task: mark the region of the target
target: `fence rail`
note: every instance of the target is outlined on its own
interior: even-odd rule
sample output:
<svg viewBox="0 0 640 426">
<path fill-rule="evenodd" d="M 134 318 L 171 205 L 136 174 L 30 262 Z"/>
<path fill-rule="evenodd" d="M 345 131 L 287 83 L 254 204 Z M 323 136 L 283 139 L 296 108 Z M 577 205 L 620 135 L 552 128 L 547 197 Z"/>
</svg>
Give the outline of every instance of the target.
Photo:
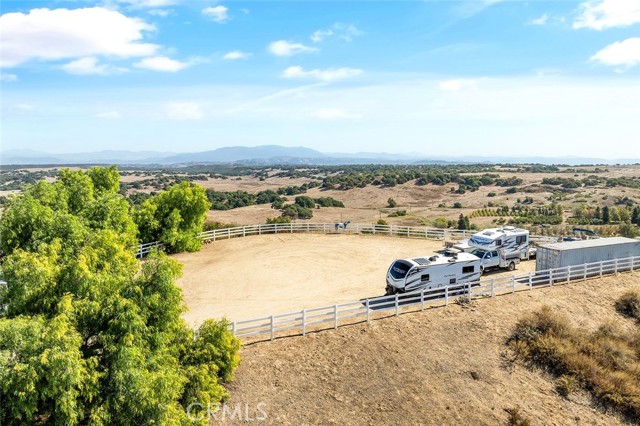
<svg viewBox="0 0 640 426">
<path fill-rule="evenodd" d="M 466 297 L 470 301 L 476 299 L 527 290 L 549 287 L 555 284 L 586 280 L 591 277 L 597 277 L 640 269 L 640 256 L 621 259 L 616 259 L 526 273 L 505 277 L 485 279 L 468 283 L 431 289 L 424 289 L 415 292 L 365 299 L 357 301 L 292 312 L 288 313 L 241 321 L 235 321 L 231 324 L 233 335 L 242 338 L 267 334 L 272 341 L 280 333 L 286 331 L 295 335 L 306 335 L 310 326 L 323 325 L 337 329 L 345 320 L 358 318 L 364 321 L 370 321 L 372 312 L 399 315 L 403 309 L 420 307 L 420 311 L 430 307 L 445 306 L 460 297 Z"/>
<path fill-rule="evenodd" d="M 198 238 L 205 242 L 214 242 L 219 240 L 256 235 L 278 234 L 285 233 L 335 233 L 385 235 L 413 238 L 436 239 L 463 239 L 471 237 L 475 231 L 443 229 L 439 228 L 367 224 L 351 223 L 345 228 L 336 229 L 336 223 L 293 223 L 265 224 L 252 225 L 207 231 L 198 234 Z M 155 248 L 162 249 L 162 245 L 158 241 L 139 245 L 135 257 L 143 257 Z"/>
</svg>

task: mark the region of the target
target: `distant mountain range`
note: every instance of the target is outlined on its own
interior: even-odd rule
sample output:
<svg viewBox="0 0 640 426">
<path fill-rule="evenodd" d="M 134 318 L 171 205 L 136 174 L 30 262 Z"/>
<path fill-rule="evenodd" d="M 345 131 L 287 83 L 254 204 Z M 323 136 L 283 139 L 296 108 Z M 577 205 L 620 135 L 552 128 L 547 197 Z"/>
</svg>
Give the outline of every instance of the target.
<svg viewBox="0 0 640 426">
<path fill-rule="evenodd" d="M 277 164 L 300 165 L 330 165 L 379 163 L 384 164 L 454 164 L 483 163 L 494 164 L 503 163 L 520 164 L 524 163 L 577 165 L 582 164 L 629 164 L 640 163 L 640 159 L 621 159 L 609 160 L 597 158 L 577 157 L 556 158 L 552 157 L 498 157 L 464 156 L 457 157 L 443 156 L 428 158 L 424 155 L 415 153 L 411 154 L 373 153 L 368 152 L 348 153 L 325 153 L 305 147 L 289 147 L 274 145 L 266 145 L 254 147 L 224 147 L 209 151 L 186 153 L 174 153 L 147 151 L 116 151 L 112 150 L 95 152 L 58 154 L 29 150 L 8 150 L 0 153 L 0 165 L 56 165 L 101 164 L 138 165 L 144 166 L 159 165 L 178 165 L 232 163 L 251 165 L 272 165 Z"/>
</svg>

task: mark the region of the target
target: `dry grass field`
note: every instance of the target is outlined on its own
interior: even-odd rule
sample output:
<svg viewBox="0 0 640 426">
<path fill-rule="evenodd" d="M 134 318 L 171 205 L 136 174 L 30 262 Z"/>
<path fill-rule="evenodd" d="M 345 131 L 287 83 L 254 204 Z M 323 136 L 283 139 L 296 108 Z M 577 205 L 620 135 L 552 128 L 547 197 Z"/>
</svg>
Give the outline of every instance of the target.
<svg viewBox="0 0 640 426">
<path fill-rule="evenodd" d="M 254 407 L 260 402 L 268 417 L 263 424 L 286 425 L 322 424 L 351 425 L 393 424 L 398 425 L 507 425 L 507 409 L 520 408 L 520 413 L 534 425 L 578 426 L 587 425 L 621 425 L 630 423 L 596 405 L 588 394 L 579 392 L 564 398 L 557 393 L 552 376 L 514 361 L 504 343 L 521 315 L 546 305 L 568 317 L 576 327 L 586 330 L 594 330 L 605 321 L 613 321 L 631 332 L 637 324 L 619 316 L 614 309 L 614 301 L 628 289 L 640 289 L 640 274 L 636 272 L 476 301 L 471 309 L 456 305 L 408 314 L 309 334 L 304 337 L 290 337 L 246 345 L 242 351 L 242 362 L 230 387 L 231 395 L 229 406 L 242 405 L 255 417 Z"/>
</svg>

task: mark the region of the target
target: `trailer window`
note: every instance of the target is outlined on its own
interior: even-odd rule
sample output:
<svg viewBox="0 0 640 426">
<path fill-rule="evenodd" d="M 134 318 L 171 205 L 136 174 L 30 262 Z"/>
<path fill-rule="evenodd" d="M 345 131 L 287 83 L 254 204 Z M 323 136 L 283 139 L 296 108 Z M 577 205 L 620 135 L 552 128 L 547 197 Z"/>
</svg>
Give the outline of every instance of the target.
<svg viewBox="0 0 640 426">
<path fill-rule="evenodd" d="M 403 261 L 399 260 L 398 260 L 391 266 L 390 271 L 391 276 L 396 279 L 401 279 L 406 277 L 407 273 L 411 267 L 411 265 Z"/>
<path fill-rule="evenodd" d="M 503 240 L 499 239 L 497 240 L 496 241 L 496 246 L 500 246 L 502 245 L 502 241 Z"/>
<path fill-rule="evenodd" d="M 475 266 L 464 266 L 462 269 L 462 273 L 473 273 L 475 268 L 473 267 Z"/>
<path fill-rule="evenodd" d="M 421 281 L 424 282 L 428 282 L 430 278 L 429 275 L 430 274 L 425 274 L 421 276 Z"/>
<path fill-rule="evenodd" d="M 527 241 L 527 237 L 525 236 L 517 236 L 516 239 L 516 243 L 519 244 L 525 243 Z"/>
<path fill-rule="evenodd" d="M 456 278 L 451 278 L 450 281 L 450 285 L 453 284 L 457 283 L 456 282 Z"/>
</svg>

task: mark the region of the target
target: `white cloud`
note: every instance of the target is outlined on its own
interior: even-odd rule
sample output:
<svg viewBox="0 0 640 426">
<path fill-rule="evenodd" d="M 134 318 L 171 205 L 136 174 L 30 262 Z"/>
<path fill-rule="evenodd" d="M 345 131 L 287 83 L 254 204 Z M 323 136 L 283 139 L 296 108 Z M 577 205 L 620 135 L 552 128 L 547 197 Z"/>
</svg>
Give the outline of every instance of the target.
<svg viewBox="0 0 640 426">
<path fill-rule="evenodd" d="M 226 53 L 223 57 L 223 59 L 228 60 L 233 60 L 246 59 L 248 58 L 253 54 L 248 52 L 244 52 L 236 50 L 237 51 L 233 51 Z"/>
<path fill-rule="evenodd" d="M 173 102 L 171 103 L 165 104 L 164 109 L 166 117 L 172 120 L 180 121 L 191 120 L 200 120 L 205 116 L 199 103 L 195 102 Z"/>
<path fill-rule="evenodd" d="M 347 68 L 346 67 L 340 68 L 332 68 L 324 70 L 315 69 L 306 71 L 301 66 L 292 66 L 283 71 L 282 77 L 291 79 L 300 78 L 311 78 L 326 82 L 336 81 L 358 76 L 363 73 L 361 69 Z"/>
<path fill-rule="evenodd" d="M 187 68 L 193 64 L 192 62 L 183 62 L 176 60 L 163 56 L 156 56 L 154 57 L 145 58 L 138 62 L 134 64 L 134 67 L 144 69 L 155 71 L 164 72 L 177 72 Z"/>
<path fill-rule="evenodd" d="M 350 42 L 355 37 L 365 33 L 360 30 L 353 24 L 334 23 L 330 28 L 322 30 L 318 30 L 313 33 L 310 37 L 312 41 L 318 43 L 323 41 L 327 38 L 331 37 L 335 37 L 345 41 Z"/>
<path fill-rule="evenodd" d="M 439 89 L 443 91 L 459 91 L 467 89 L 475 89 L 477 86 L 475 80 L 467 79 L 452 79 L 443 81 L 438 84 Z"/>
<path fill-rule="evenodd" d="M 124 68 L 119 68 L 104 64 L 99 64 L 98 58 L 94 57 L 86 57 L 72 61 L 62 66 L 61 68 L 68 73 L 78 75 L 108 75 L 122 73 L 128 71 Z"/>
<path fill-rule="evenodd" d="M 121 118 L 121 114 L 117 111 L 108 111 L 104 112 L 98 113 L 94 115 L 95 118 L 108 119 L 117 119 Z"/>
<path fill-rule="evenodd" d="M 534 19 L 531 20 L 531 24 L 541 26 L 546 25 L 549 19 L 549 17 L 546 13 L 544 14 L 538 18 Z"/>
<path fill-rule="evenodd" d="M 351 119 L 357 119 L 362 117 L 362 114 L 355 114 L 347 112 L 341 109 L 336 109 L 330 108 L 332 109 L 322 109 L 318 110 L 311 114 L 311 116 L 317 118 L 325 120 Z"/>
<path fill-rule="evenodd" d="M 591 57 L 591 61 L 596 61 L 606 65 L 615 66 L 624 66 L 631 67 L 640 64 L 640 38 L 634 37 L 621 41 L 612 43 L 601 50 Z"/>
<path fill-rule="evenodd" d="M 156 28 L 137 18 L 130 18 L 117 11 L 98 7 L 71 10 L 65 9 L 33 9 L 28 14 L 20 13 L 6 13 L 0 17 L 0 67 L 14 67 L 30 60 L 55 60 L 100 55 L 123 57 L 147 56 L 155 53 L 159 46 L 141 42 L 144 31 L 152 31 Z"/>
<path fill-rule="evenodd" d="M 0 81 L 3 82 L 14 82 L 18 80 L 17 75 L 8 73 L 0 73 Z"/>
<path fill-rule="evenodd" d="M 573 28 L 577 29 L 584 28 L 599 30 L 616 27 L 626 27 L 640 22 L 640 2 L 636 0 L 601 0 L 597 1 L 587 1 L 580 4 L 580 12 L 573 23 Z"/>
<path fill-rule="evenodd" d="M 202 10 L 202 14 L 206 15 L 216 22 L 222 23 L 228 20 L 228 8 L 221 5 L 212 7 L 208 7 Z"/>
<path fill-rule="evenodd" d="M 171 15 L 175 12 L 171 9 L 152 9 L 147 12 L 147 13 L 153 16 L 166 17 Z"/>
<path fill-rule="evenodd" d="M 319 49 L 312 47 L 306 46 L 301 43 L 294 43 L 284 40 L 280 40 L 271 43 L 268 47 L 268 50 L 273 54 L 277 56 L 292 56 L 299 53 L 308 53 L 317 51 Z"/>
<path fill-rule="evenodd" d="M 179 0 L 116 0 L 122 3 L 128 4 L 136 8 L 155 8 L 173 5 L 179 2 Z"/>
<path fill-rule="evenodd" d="M 330 29 L 326 30 L 318 30 L 313 33 L 310 37 L 313 42 L 319 42 L 323 41 L 326 37 L 333 35 L 333 31 Z"/>
</svg>

